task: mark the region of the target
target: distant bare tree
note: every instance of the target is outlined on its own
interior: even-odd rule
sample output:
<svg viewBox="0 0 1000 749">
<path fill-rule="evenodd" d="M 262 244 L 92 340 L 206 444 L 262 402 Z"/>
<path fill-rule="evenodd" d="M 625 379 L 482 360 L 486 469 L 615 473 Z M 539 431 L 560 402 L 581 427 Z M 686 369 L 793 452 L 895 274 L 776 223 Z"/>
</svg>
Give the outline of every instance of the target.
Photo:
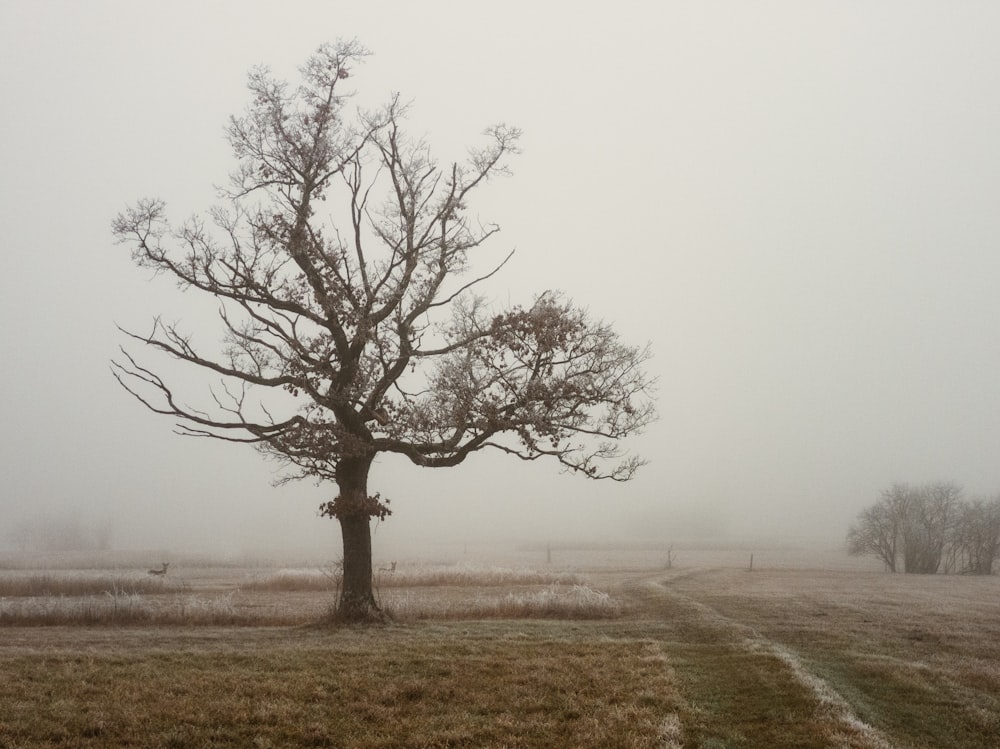
<svg viewBox="0 0 1000 749">
<path fill-rule="evenodd" d="M 877 503 L 863 510 L 848 532 L 848 552 L 853 555 L 872 555 L 880 559 L 891 573 L 897 571 L 898 546 L 900 533 L 900 519 L 895 505 L 900 501 L 904 501 L 909 489 L 904 485 L 896 485 L 885 492 Z"/>
<path fill-rule="evenodd" d="M 644 461 L 624 453 L 619 442 L 655 419 L 650 380 L 643 371 L 649 349 L 626 345 L 608 324 L 595 320 L 558 293 L 544 291 L 528 306 L 497 311 L 475 292 L 511 258 L 473 274 L 473 255 L 499 228 L 476 219 L 468 209 L 475 194 L 491 177 L 506 173 L 508 157 L 517 152 L 519 130 L 499 124 L 486 130 L 486 145 L 472 150 L 464 163 L 438 164 L 426 143 L 403 132 L 405 109 L 395 97 L 381 110 L 348 118 L 344 82 L 367 53 L 356 41 L 322 46 L 301 69 L 303 83 L 294 89 L 261 67 L 249 74 L 250 103 L 244 115 L 231 118 L 227 134 L 238 164 L 223 206 L 175 227 L 167 222 L 163 201 L 145 198 L 119 215 L 112 226 L 118 241 L 130 244 L 137 265 L 172 277 L 181 287 L 217 298 L 225 342 L 222 352 L 205 352 L 178 326 L 157 319 L 148 334 L 123 331 L 131 340 L 187 364 L 217 380 L 199 406 L 190 405 L 163 376 L 125 349 L 112 366 L 120 384 L 153 411 L 176 418 L 181 434 L 250 443 L 285 466 L 287 479 L 307 478 L 335 483 L 340 493 L 320 510 L 340 522 L 343 545 L 343 582 L 338 613 L 347 620 L 380 618 L 372 590 L 371 520 L 389 516 L 388 501 L 368 489 L 369 471 L 377 454 L 394 453 L 424 467 L 452 467 L 486 447 L 529 461 L 549 457 L 563 468 L 589 478 L 630 479 Z"/>
<path fill-rule="evenodd" d="M 976 499 L 960 508 L 954 528 L 951 549 L 951 566 L 953 570 L 965 574 L 988 575 L 992 574 L 995 561 L 1000 554 L 1000 496 L 991 500 Z"/>
<path fill-rule="evenodd" d="M 904 571 L 909 573 L 932 574 L 939 571 L 950 539 L 962 493 L 961 487 L 949 482 L 937 482 L 920 487 L 912 492 L 902 524 L 902 539 L 904 559 Z"/>
<path fill-rule="evenodd" d="M 964 503 L 961 487 L 951 482 L 938 482 L 916 487 L 900 483 L 883 492 L 878 502 L 862 511 L 847 533 L 848 550 L 851 554 L 876 556 L 884 562 L 888 570 L 895 572 L 902 566 L 902 571 L 909 573 L 932 574 L 942 570 L 951 572 L 958 557 L 969 560 L 974 552 L 965 548 L 966 540 L 970 543 L 982 529 L 979 524 L 988 514 L 969 513 L 969 506 Z"/>
</svg>

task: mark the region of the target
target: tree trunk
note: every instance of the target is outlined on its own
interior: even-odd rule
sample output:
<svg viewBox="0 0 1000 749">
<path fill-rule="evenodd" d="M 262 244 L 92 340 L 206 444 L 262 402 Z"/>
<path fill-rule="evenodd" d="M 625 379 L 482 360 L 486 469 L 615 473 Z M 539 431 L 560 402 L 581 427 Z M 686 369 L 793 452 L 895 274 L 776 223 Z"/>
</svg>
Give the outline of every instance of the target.
<svg viewBox="0 0 1000 749">
<path fill-rule="evenodd" d="M 354 622 L 381 620 L 382 614 L 374 598 L 372 584 L 372 565 L 370 519 L 368 516 L 349 515 L 339 518 L 342 533 L 343 549 L 343 576 L 340 600 L 338 604 L 338 619 Z"/>
<path fill-rule="evenodd" d="M 336 501 L 334 514 L 341 526 L 343 546 L 343 575 L 341 593 L 337 611 L 338 619 L 350 622 L 382 621 L 384 617 L 374 598 L 372 583 L 372 556 L 370 522 L 372 515 L 372 501 L 367 492 L 367 481 L 371 457 L 341 459 L 337 469 L 337 481 L 340 495 Z"/>
</svg>

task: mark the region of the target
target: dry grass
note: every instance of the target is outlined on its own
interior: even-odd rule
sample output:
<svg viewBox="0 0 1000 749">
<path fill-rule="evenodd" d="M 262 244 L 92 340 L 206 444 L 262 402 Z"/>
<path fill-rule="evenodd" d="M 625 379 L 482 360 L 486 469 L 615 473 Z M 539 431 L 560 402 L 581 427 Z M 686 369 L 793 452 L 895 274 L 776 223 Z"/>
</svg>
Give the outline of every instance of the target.
<svg viewBox="0 0 1000 749">
<path fill-rule="evenodd" d="M 0 626 L 66 626 L 70 625 L 107 626 L 138 625 L 255 625 L 261 623 L 264 616 L 236 608 L 231 595 L 208 597 L 192 595 L 179 595 L 155 598 L 134 594 L 116 592 L 98 596 L 51 596 L 0 600 Z M 297 619 L 284 621 L 271 617 L 268 624 L 299 623 Z"/>
<path fill-rule="evenodd" d="M 539 570 L 535 568 L 465 563 L 452 565 L 428 565 L 402 566 L 393 571 L 382 567 L 377 576 L 380 587 L 416 587 L 439 586 L 485 587 L 533 586 L 568 586 L 579 585 L 585 582 L 584 577 L 574 571 L 554 570 Z"/>
<path fill-rule="evenodd" d="M 526 567 L 464 563 L 460 564 L 419 564 L 377 568 L 374 575 L 376 588 L 402 588 L 454 586 L 471 588 L 525 586 L 570 586 L 585 583 L 584 578 L 576 572 L 553 570 L 539 570 Z M 241 586 L 244 590 L 281 592 L 302 591 L 330 591 L 339 588 L 340 572 L 335 566 L 313 569 L 286 569 L 255 576 Z"/>
<path fill-rule="evenodd" d="M 0 575 L 0 599 L 10 597 L 47 597 L 58 596 L 119 595 L 162 594 L 182 590 L 181 586 L 163 577 L 111 574 L 86 575 L 78 573 L 62 574 L 43 573 L 27 575 Z"/>
<path fill-rule="evenodd" d="M 439 619 L 591 619 L 616 618 L 622 614 L 622 604 L 607 593 L 582 584 L 567 586 L 552 585 L 541 589 L 530 589 L 493 595 L 469 591 L 465 595 L 431 596 L 422 591 L 391 592 L 383 596 L 383 605 L 393 618 L 408 621 Z"/>
<path fill-rule="evenodd" d="M 240 584 L 240 590 L 255 592 L 332 592 L 338 590 L 340 583 L 340 571 L 332 567 L 330 568 L 304 569 L 282 569 L 277 571 L 254 575 L 251 579 Z"/>
<path fill-rule="evenodd" d="M 0 745 L 24 747 L 94 747 L 117 746 L 176 747 L 355 747 L 365 749 L 440 747 L 538 747 L 651 748 L 661 746 L 664 716 L 672 714 L 675 693 L 655 645 L 642 640 L 551 626 L 521 627 L 462 624 L 321 633 L 308 630 L 285 631 L 279 638 L 250 629 L 239 633 L 236 648 L 224 640 L 147 648 L 144 641 L 88 647 L 85 653 L 64 652 L 0 654 L 5 679 L 0 682 Z"/>
<path fill-rule="evenodd" d="M 660 553 L 632 554 L 616 571 L 611 550 L 599 549 L 600 560 L 588 569 L 585 551 L 574 552 L 570 576 L 556 580 L 517 564 L 489 565 L 404 565 L 378 574 L 381 601 L 403 623 L 369 630 L 316 627 L 334 597 L 330 588 L 309 589 L 324 573 L 318 569 L 179 569 L 174 592 L 75 596 L 27 596 L 0 600 L 0 612 L 48 603 L 53 609 L 36 620 L 50 624 L 93 623 L 131 626 L 16 627 L 30 620 L 27 613 L 7 619 L 0 641 L 0 746 L 341 746 L 346 747 L 515 746 L 700 747 L 996 749 L 1000 740 L 1000 579 L 888 575 L 848 560 L 825 568 L 785 554 L 757 553 L 753 572 L 747 571 L 745 549 L 720 553 L 683 549 L 672 569 L 664 571 Z M 66 618 L 66 607 L 96 605 L 118 609 Z"/>
<path fill-rule="evenodd" d="M 197 568 L 217 568 L 243 572 L 249 569 L 275 566 L 274 562 L 265 557 L 241 555 L 227 556 L 200 554 L 179 554 L 164 550 L 146 550 L 140 551 L 33 552 L 0 554 L 0 572 L 40 572 L 61 571 L 78 573 L 82 571 L 102 573 L 112 570 L 143 575 L 150 568 L 158 568 L 163 561 L 170 561 L 172 575 L 174 567 Z"/>
<path fill-rule="evenodd" d="M 726 746 L 818 746 L 995 749 L 1000 741 L 1000 579 L 891 575 L 881 573 L 778 569 L 750 571 L 729 569 L 678 570 L 635 590 L 668 623 L 664 636 L 677 640 L 670 659 L 695 710 L 687 728 L 703 744 L 714 741 Z M 784 720 L 795 700 L 804 699 L 795 726 L 815 722 L 817 742 L 784 734 L 794 727 Z M 781 731 L 777 736 L 752 727 L 755 721 Z M 738 738 L 751 734 L 753 742 Z M 712 719 L 698 719 L 700 712 Z"/>
<path fill-rule="evenodd" d="M 168 578 L 95 572 L 63 571 L 38 574 L 7 573 L 0 576 L 0 626 L 123 625 L 250 625 L 254 626 L 307 624 L 322 619 L 334 604 L 340 587 L 340 572 L 335 564 L 324 567 L 286 568 L 241 576 L 226 568 L 182 569 Z M 585 584 L 577 573 L 465 564 L 461 565 L 415 565 L 377 573 L 376 587 L 383 606 L 398 620 L 513 618 L 599 619 L 619 616 L 623 607 L 606 593 Z"/>
</svg>

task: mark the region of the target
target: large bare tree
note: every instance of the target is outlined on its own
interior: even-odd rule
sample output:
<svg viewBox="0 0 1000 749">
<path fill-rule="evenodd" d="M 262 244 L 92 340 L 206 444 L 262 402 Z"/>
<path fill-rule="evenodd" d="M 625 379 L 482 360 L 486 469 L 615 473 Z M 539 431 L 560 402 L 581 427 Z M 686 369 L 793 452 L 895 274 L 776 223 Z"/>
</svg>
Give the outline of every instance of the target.
<svg viewBox="0 0 1000 749">
<path fill-rule="evenodd" d="M 302 82 L 294 88 L 260 67 L 249 74 L 250 102 L 244 114 L 231 119 L 226 132 L 238 163 L 221 206 L 177 226 L 168 222 L 162 200 L 145 199 L 126 209 L 112 222 L 116 239 L 131 246 L 137 265 L 171 276 L 182 286 L 218 298 L 224 345 L 206 353 L 178 326 L 157 319 L 147 334 L 122 330 L 129 339 L 192 366 L 209 377 L 203 404 L 190 407 L 156 366 L 140 360 L 126 345 L 111 367 L 122 386 L 154 412 L 174 417 L 182 434 L 248 443 L 285 464 L 284 479 L 309 478 L 336 483 L 339 493 L 320 509 L 341 524 L 343 545 L 343 585 L 338 610 L 343 619 L 362 620 L 380 616 L 372 591 L 371 520 L 389 515 L 387 502 L 369 491 L 369 471 L 378 453 L 398 453 L 421 467 L 453 467 L 486 447 L 526 460 L 551 457 L 565 469 L 590 478 L 630 479 L 643 461 L 624 452 L 619 442 L 655 419 L 651 382 L 644 370 L 649 348 L 625 345 L 614 330 L 553 291 L 541 293 L 530 306 L 496 309 L 477 290 L 511 258 L 476 269 L 474 254 L 499 228 L 477 220 L 468 207 L 478 187 L 507 170 L 507 158 L 517 152 L 518 130 L 501 124 L 486 130 L 486 145 L 470 151 L 466 162 L 440 165 L 424 142 L 404 134 L 405 108 L 396 97 L 378 111 L 350 113 L 345 82 L 367 53 L 356 41 L 322 46 L 301 68 Z"/>
</svg>

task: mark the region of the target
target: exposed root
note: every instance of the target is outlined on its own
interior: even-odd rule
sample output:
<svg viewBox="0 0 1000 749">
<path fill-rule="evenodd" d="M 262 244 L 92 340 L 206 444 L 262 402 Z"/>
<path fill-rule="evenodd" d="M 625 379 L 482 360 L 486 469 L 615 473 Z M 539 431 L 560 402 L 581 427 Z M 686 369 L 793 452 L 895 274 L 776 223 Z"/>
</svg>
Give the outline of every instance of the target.
<svg viewBox="0 0 1000 749">
<path fill-rule="evenodd" d="M 389 614 L 381 609 L 372 597 L 354 598 L 342 595 L 338 606 L 330 610 L 329 622 L 336 624 L 363 625 L 376 625 L 387 624 L 392 620 Z"/>
</svg>

